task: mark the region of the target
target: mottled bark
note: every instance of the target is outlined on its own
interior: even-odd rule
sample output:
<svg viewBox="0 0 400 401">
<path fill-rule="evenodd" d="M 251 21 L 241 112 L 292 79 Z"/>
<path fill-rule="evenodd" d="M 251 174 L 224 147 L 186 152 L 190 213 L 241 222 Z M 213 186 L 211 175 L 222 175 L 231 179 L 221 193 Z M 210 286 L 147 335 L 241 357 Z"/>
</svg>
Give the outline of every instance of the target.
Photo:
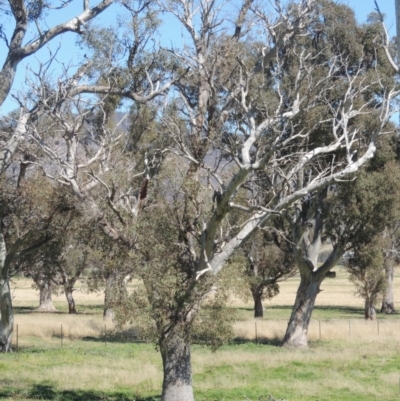
<svg viewBox="0 0 400 401">
<path fill-rule="evenodd" d="M 64 290 L 68 305 L 68 308 L 69 314 L 77 314 L 76 307 L 73 295 L 73 289 L 67 287 Z"/>
<path fill-rule="evenodd" d="M 369 298 L 366 298 L 365 301 L 364 309 L 365 319 L 368 320 L 374 320 L 376 317 L 376 312 L 374 307 L 372 303 Z"/>
<path fill-rule="evenodd" d="M 131 275 L 124 274 L 118 271 L 114 271 L 106 277 L 106 281 L 105 296 L 103 316 L 105 318 L 114 319 L 115 313 L 114 315 L 113 304 L 120 304 L 123 300 L 127 293 L 126 287 Z"/>
<path fill-rule="evenodd" d="M 312 312 L 313 311 L 317 295 L 320 291 L 321 278 L 317 275 L 311 274 L 308 278 L 302 277 L 296 296 L 295 302 L 282 345 L 283 347 L 308 347 L 308 329 Z"/>
<path fill-rule="evenodd" d="M 252 294 L 254 302 L 254 317 L 257 318 L 263 318 L 263 314 L 264 310 L 263 308 L 262 299 L 263 291 L 258 289 L 254 289 L 256 290 L 252 290 Z"/>
<path fill-rule="evenodd" d="M 395 6 L 396 20 L 397 38 L 396 38 L 398 54 L 400 54 L 400 0 L 395 0 Z"/>
<path fill-rule="evenodd" d="M 0 72 L 0 106 L 2 105 L 9 93 L 11 89 L 15 77 L 16 65 L 18 63 L 13 63 L 8 59 L 7 59 L 1 71 Z"/>
<path fill-rule="evenodd" d="M 385 293 L 384 293 L 382 302 L 381 313 L 390 314 L 395 312 L 394 301 L 393 289 L 394 269 L 394 262 L 390 259 L 385 259 L 385 271 L 387 282 Z"/>
<path fill-rule="evenodd" d="M 50 281 L 46 279 L 41 279 L 36 282 L 40 292 L 39 302 L 39 306 L 36 311 L 43 312 L 52 312 L 56 311 L 56 309 L 53 304 L 52 301 L 52 287 Z"/>
<path fill-rule="evenodd" d="M 161 401 L 194 401 L 192 381 L 191 359 L 190 354 L 190 344 L 178 333 L 173 328 L 169 333 L 161 338 L 159 342 L 163 363 L 163 368 L 164 372 L 162 394 Z"/>
<path fill-rule="evenodd" d="M 0 176 L 4 173 L 12 161 L 13 156 L 17 149 L 21 141 L 25 138 L 26 132 L 26 125 L 30 117 L 30 113 L 21 113 L 20 118 L 14 131 L 11 137 L 7 141 L 2 149 L 0 149 Z M 0 92 L 1 90 L 1 72 L 0 74 Z"/>
<path fill-rule="evenodd" d="M 115 274 L 110 274 L 110 275 L 106 277 L 106 281 L 105 292 L 104 301 L 103 318 L 106 319 L 114 319 L 114 312 L 111 305 L 112 305 L 112 301 L 113 295 L 112 296 L 113 289 L 117 280 L 117 278 Z"/>
<path fill-rule="evenodd" d="M 12 352 L 12 336 L 14 320 L 11 295 L 9 283 L 9 274 L 7 262 L 7 250 L 3 234 L 0 231 L 0 352 Z"/>
<path fill-rule="evenodd" d="M 1 278 L 0 281 L 0 352 L 12 352 L 12 335 L 13 331 L 14 319 L 12 304 L 12 301 L 9 283 L 9 278 Z"/>
</svg>

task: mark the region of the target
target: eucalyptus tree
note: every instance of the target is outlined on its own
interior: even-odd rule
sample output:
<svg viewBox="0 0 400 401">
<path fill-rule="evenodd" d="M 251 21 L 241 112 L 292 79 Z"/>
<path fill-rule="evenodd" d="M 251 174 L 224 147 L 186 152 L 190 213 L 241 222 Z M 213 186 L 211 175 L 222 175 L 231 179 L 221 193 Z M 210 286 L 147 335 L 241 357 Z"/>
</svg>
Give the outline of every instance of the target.
<svg viewBox="0 0 400 401">
<path fill-rule="evenodd" d="M 307 202 L 308 196 L 355 172 L 374 155 L 378 136 L 383 132 L 392 112 L 392 102 L 397 93 L 393 83 L 382 82 L 380 69 L 367 68 L 367 56 L 360 45 L 352 46 L 353 58 L 341 50 L 339 39 L 344 30 L 335 31 L 334 42 L 329 48 L 322 44 L 323 18 L 316 7 L 335 3 L 306 1 L 290 4 L 286 9 L 276 2 L 276 20 L 266 16 L 267 11 L 253 7 L 253 20 L 248 20 L 252 1 L 244 1 L 233 19 L 231 9 L 218 8 L 213 2 L 191 2 L 183 0 L 159 5 L 165 11 L 173 14 L 186 32 L 184 49 L 172 52 L 176 59 L 176 69 L 187 73 L 175 83 L 170 102 L 177 114 L 164 113 L 160 116 L 162 125 L 174 142 L 166 145 L 168 150 L 156 176 L 151 181 L 145 181 L 146 197 L 128 198 L 129 189 L 136 188 L 139 195 L 144 189 L 139 182 L 132 186 L 123 157 L 119 158 L 121 166 L 98 180 L 103 191 L 104 205 L 109 207 L 104 216 L 116 242 L 127 248 L 144 287 L 135 293 L 152 320 L 164 367 L 162 400 L 193 400 L 190 355 L 190 339 L 202 304 L 215 289 L 217 275 L 231 256 L 257 229 L 270 223 L 273 217 L 285 214 L 292 205 Z M 252 26 L 265 27 L 266 37 L 251 44 Z M 377 123 L 366 131 L 359 120 L 368 111 Z M 228 217 L 233 211 L 240 214 L 239 223 L 231 226 Z M 380 102 L 369 96 L 372 87 L 380 93 Z M 151 235 L 155 226 L 160 237 L 158 245 Z M 263 196 L 255 196 L 254 187 L 263 190 Z M 248 192 L 248 196 L 238 196 L 241 187 Z M 224 34 L 219 34 L 220 25 L 224 27 Z M 345 157 L 337 159 L 339 151 Z"/>
<path fill-rule="evenodd" d="M 379 166 L 379 148 L 376 158 L 355 176 L 349 178 L 349 182 L 342 182 L 312 198 L 298 210 L 293 210 L 291 214 L 280 220 L 276 227 L 280 232 L 284 232 L 286 223 L 287 236 L 290 242 L 289 247 L 286 240 L 277 236 L 277 242 L 291 249 L 300 272 L 300 282 L 292 312 L 282 345 L 289 347 L 298 347 L 307 346 L 307 333 L 310 320 L 318 294 L 321 290 L 321 285 L 345 253 L 351 251 L 353 255 L 347 267 L 357 288 L 357 293 L 365 299 L 366 304 L 365 311 L 368 318 L 373 305 L 384 288 L 383 257 L 383 242 L 381 238 L 383 232 L 396 218 L 398 211 L 398 197 L 400 188 L 399 173 L 399 166 L 392 161 Z M 332 250 L 323 263 L 319 264 L 318 255 L 327 239 L 331 243 Z"/>
<path fill-rule="evenodd" d="M 395 136 L 388 139 L 383 143 L 371 167 L 367 166 L 367 171 L 375 176 L 377 187 L 367 181 L 365 177 L 361 177 L 364 184 L 360 191 L 359 199 L 368 199 L 369 203 L 380 197 L 389 199 L 387 191 L 393 192 L 387 185 L 392 182 L 394 191 L 394 200 L 384 206 L 385 213 L 382 214 L 382 220 L 377 224 L 380 229 L 369 243 L 362 241 L 358 250 L 357 246 L 351 257 L 347 259 L 348 264 L 347 268 L 357 288 L 358 294 L 366 300 L 365 314 L 366 318 L 370 318 L 368 312 L 374 309 L 377 296 L 382 297 L 381 313 L 389 314 L 395 312 L 394 301 L 394 269 L 399 259 L 398 247 L 399 241 L 398 235 L 400 206 L 397 201 L 398 197 L 395 190 L 400 191 L 396 180 L 400 180 L 397 138 Z M 368 188 L 368 194 L 364 192 L 364 187 Z M 369 259 L 371 260 L 370 266 L 365 262 Z M 375 299 L 369 296 L 375 292 Z M 385 279 L 381 283 L 382 275 Z M 383 229 L 381 223 L 385 223 Z M 368 306 L 368 299 L 371 300 Z"/>
<path fill-rule="evenodd" d="M 183 49 L 141 54 L 136 46 L 131 46 L 127 69 L 116 69 L 114 75 L 106 78 L 108 85 L 83 83 L 76 76 L 68 107 L 48 107 L 47 112 L 60 129 L 66 150 L 64 154 L 50 146 L 53 140 L 47 131 L 35 131 L 33 135 L 43 152 L 58 168 L 55 173 L 42 164 L 44 173 L 71 187 L 82 201 L 87 213 L 97 217 L 97 225 L 130 259 L 135 273 L 143 284 L 134 293 L 151 320 L 154 334 L 163 360 L 164 372 L 162 401 L 193 400 L 190 347 L 194 327 L 203 321 L 201 306 L 211 301 L 216 289 L 218 275 L 227 260 L 260 228 L 271 223 L 273 217 L 283 215 L 292 205 L 307 202 L 308 196 L 355 172 L 375 154 L 377 137 L 383 132 L 392 112 L 392 100 L 397 94 L 392 84 L 383 82 L 380 69 L 366 69 L 364 62 L 355 63 L 353 59 L 364 60 L 362 48 L 358 47 L 357 57 L 350 58 L 337 44 L 337 36 L 333 46 L 319 46 L 323 21 L 318 7 L 331 2 L 310 0 L 290 3 L 284 8 L 278 0 L 271 9 L 260 9 L 250 0 L 244 0 L 237 9 L 207 1 L 178 0 L 159 4 L 160 10 L 174 15 L 184 31 Z M 154 104 L 158 109 L 155 138 L 146 146 L 145 137 L 129 151 L 121 144 L 122 133 L 106 124 L 90 125 L 88 117 L 94 108 L 104 114 L 103 100 L 110 95 L 126 96 L 138 103 Z M 89 91 L 102 94 L 93 106 L 82 107 L 87 98 L 79 95 Z M 377 121 L 368 131 L 363 129 L 358 120 L 367 112 Z M 380 89 L 379 100 L 367 96 L 373 86 Z M 230 224 L 230 213 L 238 213 L 238 224 Z M 175 88 L 161 103 L 160 98 L 171 85 Z M 253 43 L 252 37 L 265 33 Z M 243 188 L 247 196 L 238 195 Z M 339 151 L 345 157 L 337 159 Z M 80 72 L 89 71 L 86 65 Z"/>
<path fill-rule="evenodd" d="M 395 267 L 399 261 L 399 221 L 395 218 L 394 224 L 390 224 L 381 235 L 382 237 L 385 275 L 386 279 L 386 285 L 383 293 L 382 300 L 381 313 L 390 314 L 396 312 L 394 304 L 394 277 Z"/>
<path fill-rule="evenodd" d="M 21 273 L 23 264 L 41 248 L 46 246 L 53 239 L 54 231 L 62 230 L 68 218 L 69 207 L 62 195 L 50 183 L 46 183 L 34 177 L 23 179 L 24 168 L 20 165 L 19 178 L 17 182 L 11 178 L 2 177 L 2 191 L 0 199 L 0 208 L 2 223 L 1 239 L 3 245 L 0 254 L 1 271 L 0 304 L 1 317 L 0 322 L 0 352 L 10 352 L 12 348 L 13 317 L 12 298 L 9 283 L 10 278 L 13 274 Z"/>
<path fill-rule="evenodd" d="M 60 211 L 53 218 L 64 219 L 65 223 L 61 226 L 52 225 L 52 240 L 43 246 L 30 256 L 19 261 L 18 268 L 19 272 L 33 279 L 35 287 L 40 290 L 38 311 L 45 312 L 51 312 L 56 310 L 52 302 L 52 292 L 64 292 L 68 305 L 68 313 L 76 315 L 77 311 L 73 294 L 77 281 L 81 279 L 82 273 L 89 268 L 93 269 L 103 262 L 99 257 L 101 241 L 91 219 L 87 218 L 70 188 L 52 182 L 55 192 L 63 196 L 60 200 L 64 203 L 64 207 L 59 206 Z M 49 185 L 48 178 L 42 177 L 43 185 Z M 68 198 L 68 215 L 65 204 Z"/>
<path fill-rule="evenodd" d="M 47 110 L 52 107 L 61 108 L 66 100 L 68 100 L 75 81 L 83 76 L 81 68 L 67 81 L 59 80 L 59 87 L 53 91 L 50 84 L 46 82 L 50 64 L 45 62 L 39 66 L 35 79 L 31 81 L 31 89 L 25 97 L 20 96 L 19 101 L 28 112 L 23 111 L 17 119 L 15 113 L 5 117 L 2 122 L 0 138 L 5 149 L 4 158 L 0 161 L 1 177 L 3 185 L 0 220 L 1 224 L 1 248 L 0 269 L 1 273 L 0 286 L 0 325 L 2 333 L 2 351 L 11 351 L 12 327 L 12 303 L 9 283 L 11 270 L 16 259 L 27 252 L 32 253 L 49 241 L 49 236 L 45 235 L 50 218 L 44 212 L 36 216 L 36 228 L 26 225 L 26 229 L 18 231 L 18 236 L 13 235 L 12 225 L 7 223 L 18 216 L 28 212 L 17 209 L 24 206 L 24 202 L 16 203 L 18 196 L 10 195 L 13 191 L 19 191 L 24 180 L 30 180 L 36 173 L 38 169 L 43 171 L 42 160 L 51 171 L 55 171 L 50 158 L 43 159 L 44 152 L 43 148 L 50 149 L 43 141 L 43 147 L 37 147 L 35 140 L 38 132 L 46 127 L 47 131 L 55 127 L 46 116 Z M 17 150 L 20 161 L 12 160 L 11 155 Z M 12 151 L 8 147 L 10 136 L 15 146 Z M 57 141 L 53 134 L 49 142 L 54 145 Z M 29 191 L 29 196 L 36 200 L 36 195 Z M 40 238 L 38 240 L 33 234 L 34 230 Z M 44 220 L 39 222 L 40 215 Z M 64 155 L 64 149 L 60 152 Z M 50 213 L 51 218 L 55 217 Z M 29 203 L 29 199 L 25 201 Z"/>
<path fill-rule="evenodd" d="M 84 11 L 69 21 L 48 28 L 48 16 L 58 9 L 64 9 L 71 1 L 61 2 L 59 6 L 41 0 L 25 2 L 21 0 L 11 0 L 1 3 L 0 14 L 0 38 L 6 51 L 1 52 L 4 56 L 3 63 L 0 73 L 0 107 L 11 91 L 17 68 L 22 60 L 32 55 L 51 42 L 55 38 L 66 32 L 80 33 L 84 30 L 85 24 L 96 17 L 112 4 L 114 0 L 105 0 L 90 9 L 90 0 L 84 0 Z M 27 249 L 35 249 L 42 241 L 33 242 L 31 247 L 27 244 L 23 245 L 23 238 L 18 238 L 15 244 L 6 243 L 7 233 L 3 233 L 7 223 L 3 221 L 4 213 L 0 213 L 0 224 L 2 232 L 0 236 L 0 247 L 1 251 L 0 264 L 1 277 L 0 282 L 0 305 L 1 315 L 0 320 L 1 342 L 1 350 L 6 351 L 11 350 L 12 327 L 12 305 L 9 284 L 9 270 L 14 254 L 18 248 L 18 253 L 22 252 L 21 246 Z M 21 106 L 19 116 L 13 116 L 12 129 L 2 133 L 0 145 L 0 175 L 3 176 L 13 161 L 13 155 L 17 152 L 20 145 L 28 136 L 27 122 L 35 119 L 39 112 L 38 104 L 28 107 L 19 99 Z M 7 199 L 3 197 L 1 205 L 2 211 L 9 209 L 5 203 Z M 10 18 L 15 24 L 9 32 L 8 28 Z M 27 240 L 29 236 L 27 231 L 25 238 Z M 26 162 L 22 159 L 21 165 Z M 35 27 L 35 32 L 31 30 Z"/>
<path fill-rule="evenodd" d="M 397 241 L 395 238 L 397 229 L 392 229 L 394 230 L 391 234 L 391 229 L 387 230 L 385 234 L 385 256 L 384 260 L 387 282 L 385 288 L 381 311 L 387 313 L 392 313 L 394 310 L 393 295 L 393 286 L 394 262 L 397 257 L 397 252 L 395 248 Z M 400 52 L 400 0 L 395 0 L 396 34 L 395 43 L 396 41 L 396 51 L 391 46 L 388 31 L 384 23 L 384 18 L 379 8 L 379 2 L 375 0 L 376 11 L 379 13 L 382 30 L 383 46 L 387 58 L 391 66 L 397 74 L 399 71 L 399 66 L 398 59 Z"/>
<path fill-rule="evenodd" d="M 39 290 L 39 305 L 36 311 L 39 312 L 56 312 L 57 310 L 53 303 L 53 294 L 56 293 L 57 295 L 57 288 L 52 279 L 52 277 L 46 274 L 46 267 L 42 265 L 39 265 L 37 270 L 26 275 L 31 278 L 34 281 L 33 288 Z"/>
<path fill-rule="evenodd" d="M 26 1 L 22 0 L 7 0 L 0 10 L 5 22 L 0 25 L 0 37 L 8 50 L 4 53 L 4 63 L 0 73 L 0 104 L 1 106 L 11 90 L 17 68 L 22 60 L 34 54 L 40 49 L 46 46 L 50 41 L 64 33 L 69 32 L 80 34 L 86 29 L 86 24 L 95 18 L 110 6 L 114 0 L 105 0 L 90 8 L 90 0 L 83 1 L 83 8 L 82 12 L 66 22 L 56 25 L 50 26 L 49 21 L 56 11 L 60 14 L 72 1 L 61 1 L 58 5 L 45 2 L 41 0 Z M 14 27 L 9 33 L 4 24 L 9 18 L 14 20 Z"/>
<path fill-rule="evenodd" d="M 234 263 L 239 270 L 241 279 L 235 286 L 236 292 L 247 300 L 249 292 L 254 302 L 254 318 L 264 318 L 264 313 L 263 300 L 270 299 L 279 294 L 279 283 L 293 276 L 297 273 L 297 267 L 290 252 L 285 251 L 277 247 L 270 232 L 263 230 L 253 235 L 252 239 L 246 243 L 233 259 Z"/>
<path fill-rule="evenodd" d="M 347 268 L 350 275 L 350 280 L 355 286 L 357 296 L 363 298 L 364 302 L 364 315 L 366 320 L 374 320 L 376 316 L 375 307 L 379 297 L 385 291 L 387 282 L 383 268 L 384 260 L 382 250 L 382 245 L 377 236 L 372 243 L 356 247 L 351 258 L 347 262 Z"/>
<path fill-rule="evenodd" d="M 59 5 L 39 0 L 28 1 L 20 0 L 7 0 L 0 10 L 0 37 L 6 50 L 2 52 L 4 59 L 2 68 L 0 72 L 0 107 L 11 91 L 17 68 L 21 61 L 34 54 L 39 50 L 64 33 L 69 32 L 80 34 L 86 30 L 87 23 L 98 16 L 112 4 L 114 0 L 104 0 L 91 8 L 89 0 L 83 1 L 83 11 L 67 22 L 51 26 L 49 19 L 56 13 L 62 13 L 64 8 L 70 4 L 71 0 L 61 1 Z M 26 136 L 26 124 L 32 116 L 33 111 L 22 107 L 14 132 L 1 144 L 0 153 L 0 173 L 2 174 L 9 163 L 19 144 Z M 14 28 L 8 31 L 7 27 L 9 18 L 14 21 Z"/>
<path fill-rule="evenodd" d="M 319 147 L 330 146 L 332 134 L 337 135 L 338 129 L 342 132 L 353 132 L 363 143 L 374 132 L 379 136 L 383 131 L 380 97 L 386 98 L 386 93 L 391 92 L 390 100 L 384 113 L 387 116 L 394 111 L 396 92 L 396 81 L 390 65 L 384 54 L 384 49 L 375 40 L 381 29 L 379 19 L 371 19 L 369 23 L 362 26 L 357 25 L 354 13 L 349 7 L 328 1 L 320 1 L 317 6 L 315 19 L 308 29 L 315 34 L 302 39 L 303 48 L 315 56 L 319 63 L 319 68 L 314 71 L 314 79 L 321 74 L 327 76 L 331 67 L 330 62 L 323 64 L 323 60 L 338 54 L 346 59 L 346 65 L 336 71 L 333 89 L 324 93 L 325 107 L 315 107 L 307 113 L 308 119 L 296 121 L 298 130 L 305 132 L 311 129 L 308 142 L 299 141 L 295 152 L 310 150 L 315 146 Z M 287 237 L 292 245 L 292 252 L 300 273 L 301 279 L 292 313 L 283 343 L 287 346 L 307 346 L 307 330 L 314 304 L 322 283 L 350 244 L 342 232 L 331 239 L 333 244 L 333 251 L 320 267 L 318 263 L 318 254 L 324 241 L 326 225 L 329 220 L 330 208 L 328 200 L 335 199 L 333 188 L 340 187 L 339 182 L 342 178 L 337 177 L 335 187 L 305 191 L 304 197 L 296 201 L 273 219 L 276 229 L 288 232 L 284 240 L 276 234 L 276 243 L 281 246 L 287 243 Z M 330 148 L 330 154 L 314 155 L 314 162 L 299 166 L 296 171 L 297 182 L 293 183 L 297 188 L 307 187 L 309 182 L 317 178 L 321 171 L 327 171 L 332 163 L 359 162 L 362 146 L 353 148 L 350 152 L 339 147 L 335 149 Z M 288 80 L 294 80 L 298 72 L 293 67 L 293 63 L 288 63 L 282 68 Z M 344 228 L 339 212 L 332 221 L 333 226 L 346 231 L 350 226 Z M 363 88 L 358 92 L 353 90 L 347 91 L 348 79 L 354 84 L 363 82 Z M 346 120 L 345 126 L 330 118 L 330 113 Z M 291 157 L 295 148 L 289 148 L 288 153 L 282 153 L 282 157 Z M 354 114 L 356 104 L 364 110 Z M 292 166 L 288 164 L 282 171 L 291 171 Z M 390 186 L 388 194 L 393 195 L 394 189 Z M 385 127 L 389 131 L 394 129 L 390 124 Z M 271 184 L 263 178 L 267 186 Z M 270 195 L 266 191 L 265 200 Z M 351 103 L 350 110 L 345 108 Z M 378 82 L 375 74 L 379 74 Z M 343 207 L 342 214 L 347 211 Z"/>
</svg>

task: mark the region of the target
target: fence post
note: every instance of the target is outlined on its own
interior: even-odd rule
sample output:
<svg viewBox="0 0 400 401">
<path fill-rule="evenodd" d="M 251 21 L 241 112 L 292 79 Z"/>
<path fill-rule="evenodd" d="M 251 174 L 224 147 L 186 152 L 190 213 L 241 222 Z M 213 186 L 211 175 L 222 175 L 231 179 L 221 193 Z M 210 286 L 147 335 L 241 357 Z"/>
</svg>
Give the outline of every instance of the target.
<svg viewBox="0 0 400 401">
<path fill-rule="evenodd" d="M 379 318 L 378 320 L 377 318 L 377 331 L 379 337 L 380 331 Z"/>
<path fill-rule="evenodd" d="M 258 344 L 258 339 L 257 326 L 257 322 L 255 322 L 255 330 L 256 344 Z"/>
<path fill-rule="evenodd" d="M 18 327 L 18 323 L 16 326 L 16 350 L 18 353 L 19 346 L 19 342 Z"/>
<path fill-rule="evenodd" d="M 321 322 L 319 319 L 319 340 L 321 340 Z"/>
<path fill-rule="evenodd" d="M 61 341 L 61 347 L 63 347 L 63 326 L 61 323 L 61 337 L 60 335 Z"/>
<path fill-rule="evenodd" d="M 106 347 L 106 325 L 104 325 L 104 344 Z"/>
</svg>

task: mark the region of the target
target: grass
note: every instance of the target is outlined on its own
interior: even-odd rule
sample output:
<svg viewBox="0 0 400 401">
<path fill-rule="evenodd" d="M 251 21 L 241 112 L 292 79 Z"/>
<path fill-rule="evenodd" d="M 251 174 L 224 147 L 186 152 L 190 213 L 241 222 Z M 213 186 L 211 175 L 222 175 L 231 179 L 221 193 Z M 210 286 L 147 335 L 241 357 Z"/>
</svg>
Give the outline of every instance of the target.
<svg viewBox="0 0 400 401">
<path fill-rule="evenodd" d="M 386 341 L 362 342 L 355 340 L 351 342 L 312 342 L 309 350 L 287 350 L 271 345 L 256 345 L 251 343 L 225 346 L 213 355 L 209 349 L 193 346 L 193 358 L 195 395 L 197 401 L 224 400 L 257 400 L 271 393 L 276 397 L 299 401 L 314 400 L 324 401 L 341 400 L 351 401 L 364 400 L 396 400 L 399 395 L 400 342 L 394 342 L 388 345 Z M 72 401 L 101 400 L 156 400 L 159 396 L 162 374 L 160 357 L 151 344 L 131 344 L 111 343 L 106 345 L 96 342 L 75 341 L 66 344 L 62 349 L 44 345 L 23 349 L 19 352 L 2 356 L 0 367 L 1 381 L 0 400 L 28 400 L 35 399 Z"/>
<path fill-rule="evenodd" d="M 400 369 L 400 315 L 384 316 L 378 315 L 380 322 L 364 322 L 362 301 L 354 296 L 344 270 L 339 268 L 337 278 L 324 282 L 309 330 L 310 346 L 309 350 L 287 350 L 277 346 L 285 331 L 298 283 L 296 276 L 282 284 L 281 293 L 266 304 L 265 319 L 253 320 L 251 305 L 233 297 L 231 305 L 238 310 L 238 320 L 235 326 L 236 336 L 243 342 L 224 346 L 214 354 L 208 349 L 194 344 L 192 355 L 195 395 L 196 401 L 265 401 L 270 393 L 276 398 L 291 401 L 367 401 L 371 400 L 392 401 L 400 399 L 399 389 Z M 161 358 L 152 344 L 126 342 L 113 334 L 111 322 L 104 322 L 101 315 L 101 296 L 80 291 L 75 296 L 80 315 L 74 316 L 67 315 L 63 296 L 54 296 L 54 302 L 60 313 L 42 314 L 34 312 L 38 296 L 27 279 L 18 279 L 14 285 L 14 301 L 19 338 L 19 352 L 0 355 L 0 399 L 26 401 L 35 399 L 65 401 L 158 401 L 162 382 Z M 106 323 L 108 343 L 104 344 L 104 327 Z M 400 284 L 400 277 L 396 274 L 395 285 Z M 61 324 L 63 328 L 63 342 L 61 347 Z M 256 331 L 259 344 L 254 343 Z"/>
</svg>

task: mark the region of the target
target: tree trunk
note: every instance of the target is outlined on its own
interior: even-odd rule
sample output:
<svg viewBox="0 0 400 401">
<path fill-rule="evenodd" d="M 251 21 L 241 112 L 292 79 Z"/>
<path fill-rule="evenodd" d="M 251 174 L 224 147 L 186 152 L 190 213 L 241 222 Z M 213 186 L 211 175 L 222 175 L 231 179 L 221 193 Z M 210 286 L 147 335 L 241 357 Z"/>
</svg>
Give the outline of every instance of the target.
<svg viewBox="0 0 400 401">
<path fill-rule="evenodd" d="M 395 0 L 395 4 L 396 22 L 397 36 L 396 38 L 398 54 L 400 54 L 399 51 L 400 53 L 400 0 Z"/>
<path fill-rule="evenodd" d="M 9 93 L 11 89 L 14 80 L 15 74 L 16 65 L 13 65 L 13 64 L 8 57 L 2 68 L 0 72 L 0 106 L 3 104 Z"/>
<path fill-rule="evenodd" d="M 374 320 L 376 317 L 376 312 L 374 307 L 369 298 L 366 298 L 365 301 L 364 312 L 365 310 L 365 319 L 368 320 Z"/>
<path fill-rule="evenodd" d="M 393 261 L 389 259 L 390 260 L 385 260 L 385 270 L 387 282 L 387 286 L 383 298 L 381 310 L 381 313 L 390 314 L 395 312 L 394 302 L 393 289 L 394 270 L 394 266 Z"/>
<path fill-rule="evenodd" d="M 322 281 L 318 276 L 311 274 L 307 277 L 301 277 L 301 281 L 297 293 L 295 302 L 282 345 L 282 346 L 290 348 L 304 347 L 308 347 L 308 328 L 317 295 L 320 291 L 320 286 Z"/>
<path fill-rule="evenodd" d="M 114 316 L 114 312 L 111 305 L 112 303 L 112 292 L 115 285 L 116 279 L 116 274 L 113 273 L 106 277 L 106 283 L 105 292 L 104 303 L 103 318 L 105 319 L 109 319 L 113 320 Z"/>
<path fill-rule="evenodd" d="M 9 278 L 0 278 L 0 352 L 12 352 L 12 335 L 13 331 L 14 319 L 12 304 L 12 301 L 9 283 Z"/>
<path fill-rule="evenodd" d="M 64 290 L 68 304 L 69 315 L 70 314 L 77 314 L 75 303 L 73 296 L 73 292 L 71 288 L 65 288 Z"/>
<path fill-rule="evenodd" d="M 41 279 L 37 284 L 39 288 L 40 294 L 39 306 L 36 311 L 43 312 L 52 312 L 56 311 L 56 309 L 53 304 L 52 301 L 52 291 L 51 284 L 48 280 L 44 279 Z"/>
<path fill-rule="evenodd" d="M 12 335 L 14 322 L 14 318 L 12 305 L 12 301 L 9 283 L 9 273 L 7 260 L 7 250 L 4 236 L 0 230 L 0 352 L 12 352 Z M 0 223 L 1 225 L 1 218 Z"/>
<path fill-rule="evenodd" d="M 132 275 L 125 275 L 117 271 L 115 271 L 106 278 L 105 298 L 104 305 L 103 318 L 115 319 L 114 318 L 113 304 L 119 304 L 127 294 L 126 285 Z"/>
<path fill-rule="evenodd" d="M 190 344 L 182 338 L 181 334 L 172 329 L 167 335 L 166 337 L 160 339 L 159 343 L 163 362 L 163 372 L 164 370 L 162 393 L 161 401 L 194 401 L 192 382 L 192 375 L 190 355 Z"/>
<path fill-rule="evenodd" d="M 252 294 L 254 302 L 254 317 L 257 318 L 263 318 L 263 311 L 262 296 L 262 291 L 259 291 L 257 288 L 256 290 L 252 290 Z"/>
</svg>

